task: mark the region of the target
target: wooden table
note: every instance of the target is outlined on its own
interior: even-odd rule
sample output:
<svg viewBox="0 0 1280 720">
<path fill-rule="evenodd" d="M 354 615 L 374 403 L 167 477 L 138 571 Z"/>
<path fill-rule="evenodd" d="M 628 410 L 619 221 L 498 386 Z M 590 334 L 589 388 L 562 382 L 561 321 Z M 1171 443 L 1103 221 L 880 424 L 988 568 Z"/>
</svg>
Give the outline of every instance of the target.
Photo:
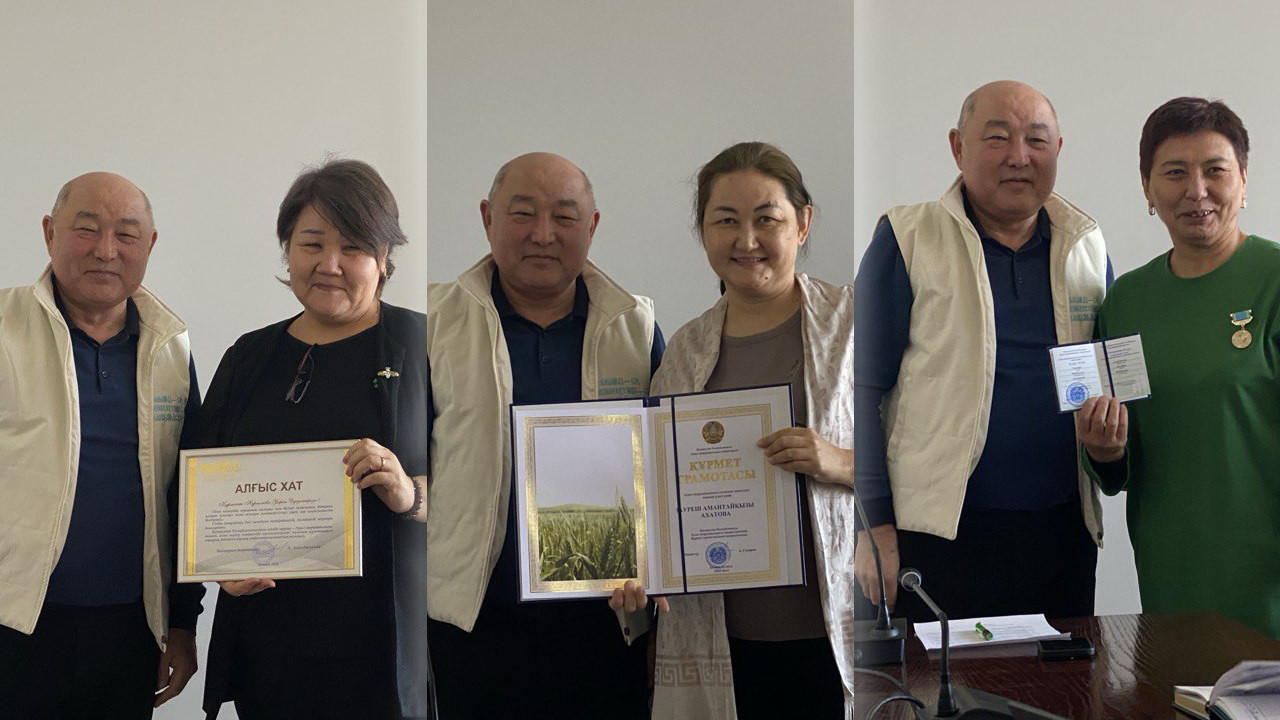
<svg viewBox="0 0 1280 720">
<path fill-rule="evenodd" d="M 1247 659 L 1280 660 L 1280 642 L 1217 613 L 1121 615 L 1050 621 L 1058 630 L 1089 638 L 1097 650 L 1092 660 L 1045 662 L 1034 656 L 966 657 L 963 650 L 951 652 L 952 683 L 998 694 L 1075 720 L 1092 719 L 1141 720 L 1188 720 L 1171 707 L 1173 685 L 1211 685 L 1234 664 Z M 904 681 L 908 689 L 928 705 L 937 701 L 939 664 L 936 652 L 931 660 L 916 637 L 907 639 L 905 664 L 874 667 Z M 856 676 L 855 718 L 863 720 L 875 703 L 895 690 L 891 682 L 861 673 Z M 896 702 L 878 712 L 875 718 L 914 718 L 908 703 Z"/>
</svg>

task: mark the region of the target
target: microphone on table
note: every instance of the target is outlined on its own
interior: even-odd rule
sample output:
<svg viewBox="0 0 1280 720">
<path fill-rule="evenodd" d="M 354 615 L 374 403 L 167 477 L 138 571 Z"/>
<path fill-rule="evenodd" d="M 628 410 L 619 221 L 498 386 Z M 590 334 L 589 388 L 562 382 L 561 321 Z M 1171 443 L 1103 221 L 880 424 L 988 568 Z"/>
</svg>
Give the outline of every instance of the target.
<svg viewBox="0 0 1280 720">
<path fill-rule="evenodd" d="M 1003 719 L 1020 720 L 1063 720 L 1067 719 L 991 693 L 962 686 L 951 686 L 949 667 L 949 625 L 947 616 L 923 589 L 921 572 L 913 568 L 903 568 L 898 575 L 898 581 L 903 589 L 917 594 L 939 620 L 941 631 L 941 671 L 938 701 L 935 705 L 914 710 L 918 720 L 938 720 L 944 718 L 963 718 L 967 720 Z"/>
<path fill-rule="evenodd" d="M 877 620 L 855 621 L 854 628 L 855 667 L 902 663 L 904 657 L 904 640 L 907 633 L 907 622 L 904 618 L 892 619 L 888 610 L 885 582 L 881 565 L 881 557 L 877 544 L 872 536 L 866 512 L 856 492 L 854 492 L 854 504 L 871 547 L 880 586 L 880 600 L 877 606 Z"/>
<path fill-rule="evenodd" d="M 934 613 L 940 622 L 942 643 L 941 668 L 939 695 L 934 711 L 935 717 L 952 717 L 958 713 L 950 680 L 949 665 L 949 625 L 947 616 L 934 602 L 922 587 L 922 574 L 914 568 L 902 568 L 898 576 L 898 581 L 903 589 L 918 594 L 924 602 Z"/>
</svg>

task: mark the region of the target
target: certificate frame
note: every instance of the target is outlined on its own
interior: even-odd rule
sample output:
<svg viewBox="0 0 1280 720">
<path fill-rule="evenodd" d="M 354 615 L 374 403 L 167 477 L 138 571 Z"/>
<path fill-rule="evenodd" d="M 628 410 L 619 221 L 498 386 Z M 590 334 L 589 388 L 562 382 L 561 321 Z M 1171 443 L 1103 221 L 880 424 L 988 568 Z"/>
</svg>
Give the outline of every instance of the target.
<svg viewBox="0 0 1280 720">
<path fill-rule="evenodd" d="M 769 464 L 756 440 L 795 423 L 791 383 L 777 384 L 632 399 L 594 399 L 570 403 L 510 405 L 513 504 L 519 603 L 607 596 L 631 580 L 652 595 L 692 594 L 737 589 L 792 586 L 807 583 L 809 573 L 803 528 L 804 477 Z M 545 555 L 541 512 L 561 511 L 583 523 L 582 513 L 607 513 L 610 499 L 622 495 L 635 509 L 635 567 L 592 575 L 584 572 L 549 580 L 542 572 L 565 566 L 565 558 L 578 554 L 583 566 L 604 567 L 595 545 L 578 541 L 589 531 L 558 532 L 549 556 Z M 608 426 L 617 432 L 608 440 L 599 432 Z M 543 499 L 543 483 L 549 483 L 549 496 Z M 612 489 L 625 483 L 628 489 L 620 493 Z"/>
<path fill-rule="evenodd" d="M 323 563 L 307 559 L 307 549 L 295 551 L 282 541 L 280 528 L 257 528 L 265 533 L 259 540 L 230 531 L 230 537 L 212 539 L 204 536 L 202 520 L 220 512 L 209 507 L 220 493 L 200 489 L 241 479 L 242 465 L 252 466 L 257 473 L 278 463 L 303 462 L 318 467 L 331 455 L 337 465 L 355 440 L 330 441 L 195 449 L 180 451 L 177 562 L 177 582 L 202 582 L 261 578 L 284 579 L 358 577 L 363 575 L 362 492 L 346 474 L 344 465 L 323 478 L 309 476 L 303 479 L 320 480 L 321 486 L 295 491 L 302 494 L 299 504 L 321 503 L 320 507 L 332 507 L 331 526 L 340 525 L 340 538 L 334 538 L 341 547 L 342 561 Z M 245 500 L 254 513 L 253 504 L 276 503 L 281 493 L 291 492 L 291 481 L 249 481 L 244 484 L 260 489 L 266 499 Z M 219 565 L 207 558 L 211 550 L 235 557 Z M 251 551 L 255 566 L 242 570 L 229 569 L 247 566 L 242 556 Z M 283 549 L 286 562 L 276 559 Z M 235 520 L 236 511 L 227 511 Z M 308 526 L 294 532 L 314 529 Z M 286 495 L 286 502 L 297 495 Z"/>
<path fill-rule="evenodd" d="M 685 589 L 735 582 L 741 583 L 771 581 L 782 583 L 780 537 L 778 523 L 778 501 L 777 494 L 778 472 L 775 466 L 765 462 L 763 466 L 767 519 L 767 546 L 770 556 L 770 566 L 764 570 L 730 572 L 721 574 L 705 573 L 691 573 L 683 564 L 677 576 L 672 560 L 672 536 L 668 514 L 664 513 L 659 516 L 661 547 L 662 585 L 667 586 L 684 585 Z M 760 417 L 762 437 L 774 433 L 769 404 L 753 404 L 714 410 L 676 410 L 672 413 L 654 416 L 656 434 L 662 438 L 671 426 L 682 421 L 697 421 L 731 417 Z M 665 444 L 658 441 L 654 447 L 656 456 L 655 469 L 657 476 L 656 490 L 659 506 L 665 507 L 674 501 L 679 518 L 683 516 L 681 479 L 678 469 L 673 473 L 675 497 L 670 497 L 668 475 L 673 459 L 667 458 Z"/>
<path fill-rule="evenodd" d="M 525 501 L 525 515 L 522 519 L 527 530 L 520 538 L 528 537 L 528 548 L 526 565 L 528 584 L 531 590 L 538 593 L 571 592 L 608 592 L 624 586 L 627 581 L 638 582 L 648 574 L 648 551 L 643 428 L 641 415 L 612 413 L 581 416 L 559 417 L 524 417 L 524 432 L 533 439 L 539 429 L 575 427 L 622 428 L 628 432 L 631 446 L 631 489 L 633 493 L 636 574 L 623 577 L 575 580 L 545 579 L 541 568 L 543 512 L 538 503 L 536 438 L 525 444 L 525 464 L 527 468 L 521 487 Z"/>
</svg>

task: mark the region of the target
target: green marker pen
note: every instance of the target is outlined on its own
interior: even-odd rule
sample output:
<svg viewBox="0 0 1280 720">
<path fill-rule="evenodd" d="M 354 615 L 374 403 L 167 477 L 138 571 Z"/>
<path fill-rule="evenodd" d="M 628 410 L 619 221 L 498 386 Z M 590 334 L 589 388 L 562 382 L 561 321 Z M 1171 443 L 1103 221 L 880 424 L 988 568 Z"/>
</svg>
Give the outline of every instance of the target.
<svg viewBox="0 0 1280 720">
<path fill-rule="evenodd" d="M 981 622 L 977 622 L 975 625 L 975 629 L 980 635 L 984 641 L 990 641 L 994 639 L 994 635 L 989 630 L 985 628 Z"/>
</svg>

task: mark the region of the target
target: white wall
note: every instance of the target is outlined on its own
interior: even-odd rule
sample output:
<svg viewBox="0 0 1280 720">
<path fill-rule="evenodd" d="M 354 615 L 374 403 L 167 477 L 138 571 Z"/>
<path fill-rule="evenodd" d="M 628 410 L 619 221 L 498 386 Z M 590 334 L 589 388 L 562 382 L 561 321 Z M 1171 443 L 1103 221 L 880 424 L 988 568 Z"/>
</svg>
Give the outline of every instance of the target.
<svg viewBox="0 0 1280 720">
<path fill-rule="evenodd" d="M 274 278 L 283 271 L 273 229 L 278 204 L 298 171 L 334 153 L 371 162 L 396 194 L 410 244 L 399 252 L 399 271 L 386 292 L 388 301 L 425 308 L 425 8 L 415 2 L 233 2 L 215 3 L 6 3 L 0 30 L 0 166 L 6 175 L 0 199 L 0 232 L 6 251 L 0 266 L 0 287 L 31 283 L 48 262 L 39 227 L 63 181 L 88 170 L 113 170 L 133 179 L 152 198 L 159 234 L 145 282 L 188 322 L 202 386 L 206 386 L 224 350 L 242 333 L 296 313 L 299 304 Z M 183 694 L 160 710 L 156 718 L 197 718 L 204 679 L 203 668 Z M 201 653 L 206 649 L 213 607 L 210 592 L 199 630 Z M 221 717 L 235 717 L 229 706 Z"/>
<path fill-rule="evenodd" d="M 592 178 L 602 216 L 590 257 L 633 292 L 654 297 L 661 326 L 668 335 L 716 301 L 718 284 L 691 232 L 691 181 L 700 166 L 733 142 L 761 139 L 777 143 L 796 160 L 821 211 L 808 261 L 800 268 L 840 285 L 853 282 L 852 230 L 853 8 L 849 0 L 812 0 L 783 5 L 765 1 L 603 3 L 586 0 L 559 0 L 554 3 L 484 2 L 432 2 L 429 11 L 429 225 L 433 281 L 450 280 L 488 251 L 477 208 L 499 166 L 513 156 L 536 149 L 557 152 L 579 164 Z"/>
<path fill-rule="evenodd" d="M 856 0 L 857 47 L 854 228 L 860 254 L 870 239 L 876 218 L 892 205 L 937 198 L 957 173 L 945 141 L 964 97 L 973 88 L 992 79 L 1015 78 L 1039 87 L 1057 106 L 1064 138 L 1056 189 L 1098 219 L 1106 237 L 1117 274 L 1130 270 L 1169 248 L 1168 234 L 1159 220 L 1148 216 L 1139 181 L 1137 144 L 1146 116 L 1164 101 L 1183 94 L 1222 98 L 1240 115 L 1252 133 L 1249 180 L 1250 208 L 1241 214 L 1244 230 L 1280 238 L 1280 184 L 1276 179 L 1280 138 L 1274 119 L 1280 115 L 1280 96 L 1273 90 L 1280 66 L 1273 49 L 1275 28 L 1280 26 L 1280 5 L 1235 1 L 1213 3 L 1179 1 L 1034 3 L 1016 0 L 993 0 L 982 3 L 944 3 L 925 0 Z M 1137 587 L 1121 496 L 1104 502 L 1106 543 L 1098 564 L 1098 614 L 1139 611 Z"/>
</svg>

